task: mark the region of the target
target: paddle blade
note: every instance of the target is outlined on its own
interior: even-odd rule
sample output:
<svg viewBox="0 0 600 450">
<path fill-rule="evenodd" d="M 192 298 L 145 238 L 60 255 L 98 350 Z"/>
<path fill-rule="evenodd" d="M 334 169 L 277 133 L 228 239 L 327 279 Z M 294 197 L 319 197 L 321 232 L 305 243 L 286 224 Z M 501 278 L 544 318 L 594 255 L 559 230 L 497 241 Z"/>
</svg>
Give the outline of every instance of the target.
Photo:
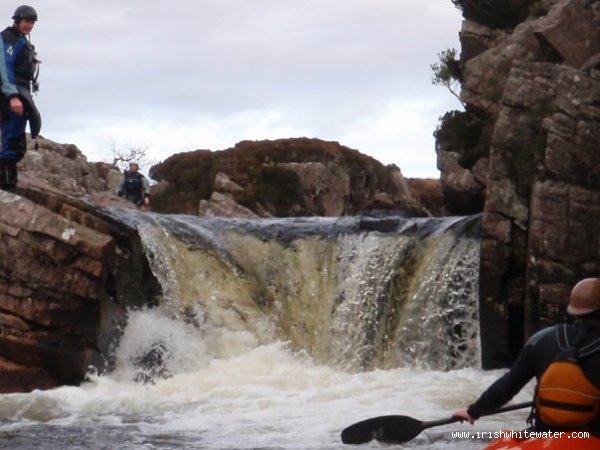
<svg viewBox="0 0 600 450">
<path fill-rule="evenodd" d="M 344 429 L 341 433 L 341 439 L 344 444 L 360 444 L 368 442 L 374 439 L 382 442 L 395 443 L 403 443 L 409 441 L 418 435 L 422 430 L 422 422 L 416 419 L 407 416 L 393 415 L 387 415 L 370 418 L 351 425 Z"/>
</svg>

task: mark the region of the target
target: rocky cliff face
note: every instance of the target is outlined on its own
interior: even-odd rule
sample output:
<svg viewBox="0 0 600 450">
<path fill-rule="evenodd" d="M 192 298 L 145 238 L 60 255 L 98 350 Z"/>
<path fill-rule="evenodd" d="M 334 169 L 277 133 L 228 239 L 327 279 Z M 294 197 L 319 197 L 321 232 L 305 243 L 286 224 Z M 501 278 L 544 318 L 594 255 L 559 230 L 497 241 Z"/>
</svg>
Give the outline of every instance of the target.
<svg viewBox="0 0 600 450">
<path fill-rule="evenodd" d="M 91 364 L 100 369 L 110 367 L 109 348 L 116 338 L 127 307 L 137 298 L 141 302 L 151 302 L 158 291 L 158 287 L 142 255 L 141 245 L 134 230 L 111 219 L 102 212 L 99 203 L 130 207 L 112 194 L 112 185 L 121 177 L 116 168 L 102 164 L 89 164 L 77 148 L 40 139 L 40 149 L 30 148 L 24 161 L 20 164 L 19 185 L 16 194 L 0 191 L 0 321 L 0 393 L 25 391 L 81 382 Z"/>
<path fill-rule="evenodd" d="M 438 132 L 438 160 L 445 198 L 455 212 L 472 212 L 480 204 L 484 211 L 482 234 L 480 296 L 484 367 L 498 367 L 510 362 L 526 337 L 544 325 L 561 320 L 570 289 L 579 278 L 600 275 L 600 14 L 600 2 L 573 0 L 511 2 L 519 13 L 517 22 L 493 22 L 493 15 L 482 15 L 483 8 L 500 7 L 502 2 L 480 2 L 480 15 L 474 14 L 477 2 L 463 2 L 465 19 L 460 36 L 462 47 L 461 60 L 462 97 L 467 111 L 448 114 Z"/>
<path fill-rule="evenodd" d="M 152 190 L 153 209 L 159 212 L 240 217 L 338 216 L 355 214 L 367 210 L 402 210 L 412 215 L 424 216 L 430 214 L 426 206 L 413 195 L 408 184 L 397 167 L 383 165 L 372 158 L 334 142 L 328 142 L 317 139 L 296 138 L 271 141 L 243 141 L 230 149 L 215 152 L 204 150 L 175 155 L 151 169 L 151 176 L 161 182 Z"/>
</svg>

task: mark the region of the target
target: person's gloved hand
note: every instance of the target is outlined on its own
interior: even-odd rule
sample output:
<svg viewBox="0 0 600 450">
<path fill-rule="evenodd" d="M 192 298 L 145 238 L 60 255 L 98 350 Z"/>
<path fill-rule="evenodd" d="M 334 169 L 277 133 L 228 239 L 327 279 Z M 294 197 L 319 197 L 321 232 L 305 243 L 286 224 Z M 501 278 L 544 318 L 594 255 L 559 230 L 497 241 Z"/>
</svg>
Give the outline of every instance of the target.
<svg viewBox="0 0 600 450">
<path fill-rule="evenodd" d="M 452 417 L 456 417 L 469 422 L 470 424 L 474 424 L 475 420 L 475 419 L 471 417 L 468 413 L 466 408 L 462 408 L 453 412 Z"/>
</svg>

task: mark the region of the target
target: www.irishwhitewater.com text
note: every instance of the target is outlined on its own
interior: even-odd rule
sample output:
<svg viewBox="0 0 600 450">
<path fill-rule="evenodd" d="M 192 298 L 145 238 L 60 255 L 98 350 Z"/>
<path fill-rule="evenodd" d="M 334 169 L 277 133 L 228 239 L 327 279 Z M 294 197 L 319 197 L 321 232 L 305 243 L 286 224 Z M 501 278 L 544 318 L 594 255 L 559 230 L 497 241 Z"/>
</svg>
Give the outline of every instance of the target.
<svg viewBox="0 0 600 450">
<path fill-rule="evenodd" d="M 493 430 L 485 431 L 478 430 L 476 431 L 455 431 L 451 433 L 452 439 L 483 439 L 481 440 L 507 438 L 511 439 L 524 440 L 536 438 L 561 438 L 566 437 L 572 439 L 582 439 L 589 438 L 590 436 L 589 432 L 578 432 L 574 431 L 570 432 L 558 431 L 528 431 L 524 430 L 492 431 Z"/>
</svg>

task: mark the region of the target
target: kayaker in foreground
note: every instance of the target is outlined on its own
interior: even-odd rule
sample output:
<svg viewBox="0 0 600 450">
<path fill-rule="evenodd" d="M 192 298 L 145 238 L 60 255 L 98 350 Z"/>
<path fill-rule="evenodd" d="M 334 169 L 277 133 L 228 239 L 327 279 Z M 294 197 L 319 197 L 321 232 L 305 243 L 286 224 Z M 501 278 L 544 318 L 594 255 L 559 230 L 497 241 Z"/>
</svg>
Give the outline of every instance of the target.
<svg viewBox="0 0 600 450">
<path fill-rule="evenodd" d="M 473 423 L 481 416 L 502 406 L 514 397 L 532 378 L 536 377 L 538 383 L 535 392 L 533 418 L 533 431 L 558 431 L 573 430 L 586 431 L 600 437 L 600 278 L 586 278 L 575 285 L 570 294 L 567 312 L 573 319 L 573 324 L 562 324 L 546 328 L 533 335 L 524 346 L 511 369 L 486 389 L 476 401 L 467 408 L 456 410 L 453 415 Z"/>
</svg>

